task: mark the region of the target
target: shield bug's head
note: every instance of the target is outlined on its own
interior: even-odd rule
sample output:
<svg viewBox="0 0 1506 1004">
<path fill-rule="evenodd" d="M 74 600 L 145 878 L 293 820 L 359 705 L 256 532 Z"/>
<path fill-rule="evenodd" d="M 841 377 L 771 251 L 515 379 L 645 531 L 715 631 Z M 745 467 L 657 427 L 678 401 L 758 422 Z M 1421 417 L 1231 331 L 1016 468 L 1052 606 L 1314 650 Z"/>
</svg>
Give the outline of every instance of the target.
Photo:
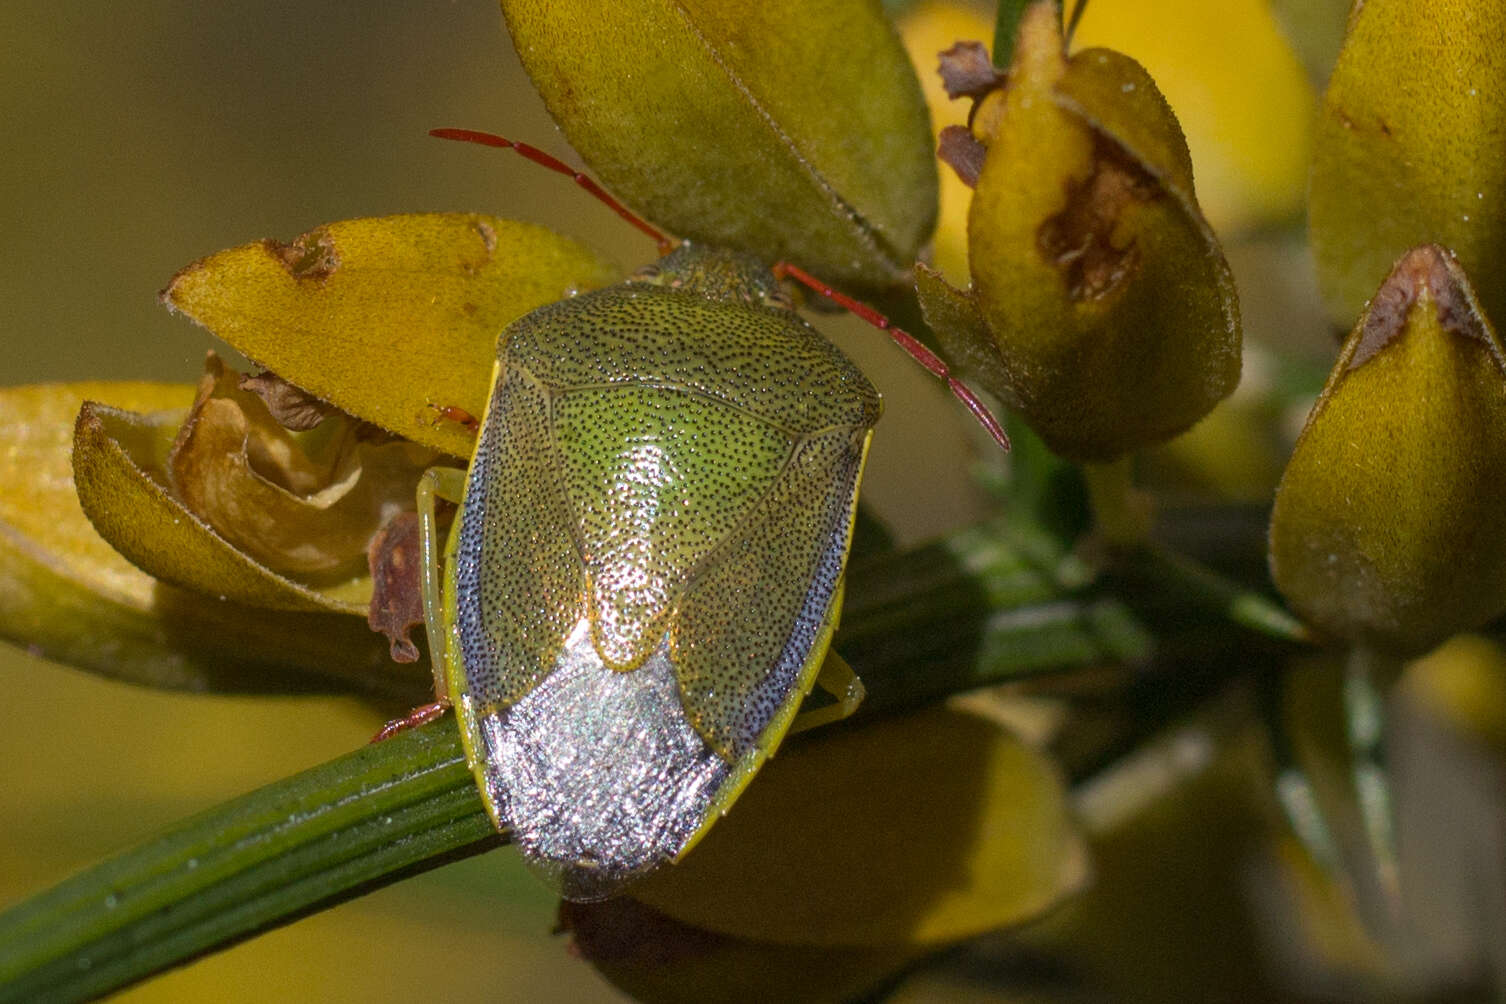
<svg viewBox="0 0 1506 1004">
<path fill-rule="evenodd" d="M 890 323 L 889 318 L 831 287 L 790 262 L 778 262 L 766 269 L 755 256 L 725 249 L 713 249 L 671 240 L 617 201 L 594 180 L 534 146 L 493 134 L 465 129 L 431 129 L 431 136 L 512 150 L 539 165 L 566 176 L 656 242 L 663 257 L 658 264 L 634 277 L 646 282 L 695 290 L 714 302 L 760 302 L 773 307 L 791 308 L 791 303 L 777 288 L 779 281 L 787 278 L 799 283 L 886 332 L 894 342 L 937 378 L 944 381 L 954 396 L 1005 451 L 1011 446 L 1000 422 L 968 386 L 951 373 L 946 363 L 918 339 Z"/>
<path fill-rule="evenodd" d="M 710 301 L 769 306 L 794 309 L 774 272 L 754 256 L 733 250 L 696 244 L 683 242 L 657 262 L 638 270 L 630 280 L 683 291 Z"/>
</svg>

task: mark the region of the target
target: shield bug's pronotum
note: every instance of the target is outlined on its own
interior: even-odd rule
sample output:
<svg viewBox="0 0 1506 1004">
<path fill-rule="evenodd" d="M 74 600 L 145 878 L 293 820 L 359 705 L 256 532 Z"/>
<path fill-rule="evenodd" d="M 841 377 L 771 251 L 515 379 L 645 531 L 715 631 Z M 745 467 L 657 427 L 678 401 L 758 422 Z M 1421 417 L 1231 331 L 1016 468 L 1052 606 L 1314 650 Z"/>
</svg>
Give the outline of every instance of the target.
<svg viewBox="0 0 1506 1004">
<path fill-rule="evenodd" d="M 803 699 L 818 681 L 838 699 L 804 721 L 850 714 L 863 693 L 855 676 L 827 652 L 841 604 L 844 571 L 864 459 L 880 409 L 879 395 L 855 365 L 797 314 L 780 286 L 785 276 L 803 282 L 880 326 L 942 379 L 1006 446 L 998 423 L 934 355 L 883 318 L 788 265 L 769 267 L 742 253 L 669 242 L 588 179 L 533 147 L 469 130 L 437 130 L 435 135 L 506 147 L 571 177 L 659 242 L 664 257 L 626 282 L 545 306 L 511 323 L 499 336 L 492 390 L 469 471 L 433 469 L 419 489 L 424 604 L 439 701 L 396 726 L 455 707 L 468 757 L 489 811 L 531 864 L 571 899 L 596 899 L 686 852 L 729 806 L 790 728 Z M 460 505 L 440 561 L 435 520 L 437 497 Z"/>
</svg>

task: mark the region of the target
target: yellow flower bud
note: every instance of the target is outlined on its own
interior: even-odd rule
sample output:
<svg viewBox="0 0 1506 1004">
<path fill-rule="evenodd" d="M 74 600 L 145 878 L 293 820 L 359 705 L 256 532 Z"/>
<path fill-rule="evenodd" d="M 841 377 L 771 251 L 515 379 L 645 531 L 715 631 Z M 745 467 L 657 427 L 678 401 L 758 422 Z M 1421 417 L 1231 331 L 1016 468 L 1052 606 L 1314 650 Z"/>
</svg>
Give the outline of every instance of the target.
<svg viewBox="0 0 1506 1004">
<path fill-rule="evenodd" d="M 1409 0 L 1369 0 L 1355 7 L 1344 44 L 1325 93 L 1316 142 L 1309 197 L 1311 241 L 1324 296 L 1335 322 L 1348 326 L 1387 267 L 1409 248 L 1432 241 L 1448 247 L 1472 278 L 1486 313 L 1499 321 L 1506 308 L 1506 272 L 1500 265 L 1506 246 L 1506 45 L 1506 5 L 1445 0 L 1420 5 Z"/>
<path fill-rule="evenodd" d="M 1506 352 L 1482 312 L 1459 262 L 1441 246 L 1425 245 L 1408 252 L 1394 267 L 1350 336 L 1296 446 L 1277 493 L 1270 532 L 1270 562 L 1275 582 L 1291 604 L 1314 624 L 1340 637 L 1414 651 L 1430 647 L 1452 633 L 1476 627 L 1506 610 L 1506 362 Z"/>
<path fill-rule="evenodd" d="M 1140 64 L 1108 49 L 1090 49 L 1066 58 L 1053 4 L 1037 4 L 1024 15 L 1014 60 L 1003 88 L 981 97 L 973 119 L 973 136 L 987 148 L 969 215 L 971 286 L 969 293 L 921 288 L 922 301 L 945 349 L 959 361 L 991 356 L 987 364 L 971 366 L 979 382 L 1020 412 L 1053 450 L 1071 459 L 1103 461 L 1169 438 L 1194 424 L 1235 387 L 1240 371 L 1240 329 L 1233 280 L 1214 236 L 1195 205 L 1187 146 L 1168 106 Z M 940 316 L 965 310 L 967 299 L 977 317 L 969 324 L 949 324 Z"/>
</svg>

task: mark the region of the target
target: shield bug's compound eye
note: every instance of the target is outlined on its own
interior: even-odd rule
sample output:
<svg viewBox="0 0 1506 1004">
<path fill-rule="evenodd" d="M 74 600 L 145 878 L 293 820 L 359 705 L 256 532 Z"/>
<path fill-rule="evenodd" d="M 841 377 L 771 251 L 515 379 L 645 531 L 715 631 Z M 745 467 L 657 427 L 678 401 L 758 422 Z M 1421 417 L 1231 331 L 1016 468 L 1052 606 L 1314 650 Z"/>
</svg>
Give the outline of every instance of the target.
<svg viewBox="0 0 1506 1004">
<path fill-rule="evenodd" d="M 779 309 L 793 311 L 795 307 L 793 299 L 781 288 L 777 288 L 765 294 L 764 299 L 765 305 Z"/>
</svg>

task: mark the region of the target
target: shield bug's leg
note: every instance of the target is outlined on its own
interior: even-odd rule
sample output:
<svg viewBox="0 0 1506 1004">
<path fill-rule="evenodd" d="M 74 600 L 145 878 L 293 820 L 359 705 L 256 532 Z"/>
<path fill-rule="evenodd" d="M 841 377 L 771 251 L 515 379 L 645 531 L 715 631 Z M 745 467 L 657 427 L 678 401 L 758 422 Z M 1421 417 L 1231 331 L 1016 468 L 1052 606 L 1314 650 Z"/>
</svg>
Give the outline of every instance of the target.
<svg viewBox="0 0 1506 1004">
<path fill-rule="evenodd" d="M 610 195 L 593 179 L 545 152 L 529 144 L 511 140 L 496 134 L 467 129 L 441 128 L 431 130 L 430 135 L 437 138 L 448 139 L 513 150 L 530 161 L 569 178 L 615 212 L 623 219 L 655 241 L 662 256 L 673 249 L 677 243 L 634 214 Z"/>
<path fill-rule="evenodd" d="M 440 572 L 441 559 L 435 510 L 436 497 L 458 504 L 463 501 L 466 471 L 456 468 L 435 467 L 427 469 L 420 479 L 417 491 L 417 504 L 420 534 L 420 568 L 425 625 L 435 686 L 435 693 L 439 703 L 447 703 L 447 687 L 444 669 L 446 638 L 442 606 L 442 580 Z"/>
<path fill-rule="evenodd" d="M 435 467 L 427 469 L 420 479 L 417 490 L 417 508 L 419 519 L 419 560 L 424 617 L 436 697 L 434 702 L 416 708 L 407 715 L 389 722 L 370 741 L 379 742 L 399 732 L 425 724 L 440 717 L 450 706 L 445 671 L 445 638 L 441 590 L 440 558 L 435 499 L 440 498 L 459 504 L 463 499 L 466 471 L 456 468 Z"/>
<path fill-rule="evenodd" d="M 1011 443 L 1001 424 L 969 387 L 953 376 L 945 362 L 911 334 L 893 325 L 888 318 L 872 308 L 836 290 L 798 267 L 787 262 L 779 262 L 772 269 L 776 277 L 793 279 L 888 334 L 892 340 L 932 374 L 946 382 L 954 397 L 961 402 L 999 445 L 1007 451 Z"/>
<path fill-rule="evenodd" d="M 436 701 L 418 707 L 402 717 L 388 722 L 369 740 L 369 745 L 381 742 L 401 732 L 424 725 L 441 717 L 449 707 L 448 701 Z"/>
<path fill-rule="evenodd" d="M 810 711 L 800 713 L 794 720 L 789 730 L 791 734 L 849 717 L 861 703 L 865 695 L 865 689 L 861 681 L 849 664 L 834 651 L 829 650 L 816 679 L 816 684 L 836 699 L 833 703 Z"/>
</svg>

